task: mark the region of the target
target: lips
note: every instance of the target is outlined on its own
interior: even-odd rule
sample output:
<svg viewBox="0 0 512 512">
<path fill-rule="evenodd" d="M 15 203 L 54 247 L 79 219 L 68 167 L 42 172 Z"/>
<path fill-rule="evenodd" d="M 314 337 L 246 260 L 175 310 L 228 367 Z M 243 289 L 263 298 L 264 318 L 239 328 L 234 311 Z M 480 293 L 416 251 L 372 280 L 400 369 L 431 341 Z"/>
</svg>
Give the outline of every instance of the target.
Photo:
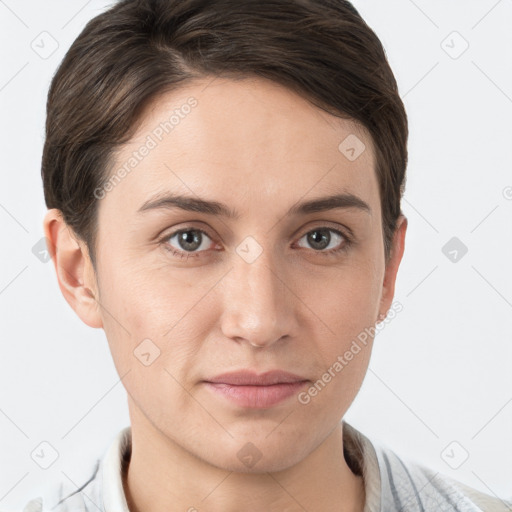
<svg viewBox="0 0 512 512">
<path fill-rule="evenodd" d="M 206 379 L 206 382 L 243 386 L 265 386 L 277 384 L 292 383 L 307 381 L 308 379 L 292 373 L 280 370 L 272 370 L 261 374 L 248 370 L 239 371 L 222 374 L 212 378 Z"/>
<path fill-rule="evenodd" d="M 279 370 L 270 371 L 260 374 L 247 370 L 222 374 L 204 381 L 206 388 L 213 392 L 215 396 L 219 396 L 230 403 L 240 407 L 260 409 L 269 408 L 278 404 L 298 393 L 310 380 L 292 373 Z"/>
</svg>

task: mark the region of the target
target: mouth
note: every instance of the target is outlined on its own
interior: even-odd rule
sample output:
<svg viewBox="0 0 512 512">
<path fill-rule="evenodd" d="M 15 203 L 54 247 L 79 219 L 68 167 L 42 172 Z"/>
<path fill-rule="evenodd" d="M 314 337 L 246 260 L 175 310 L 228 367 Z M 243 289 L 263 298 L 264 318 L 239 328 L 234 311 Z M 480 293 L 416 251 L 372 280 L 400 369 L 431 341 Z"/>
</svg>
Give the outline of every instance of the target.
<svg viewBox="0 0 512 512">
<path fill-rule="evenodd" d="M 238 406 L 258 409 L 269 408 L 278 404 L 295 395 L 306 385 L 310 382 L 308 379 L 292 373 L 279 370 L 274 370 L 260 374 L 247 370 L 240 371 L 223 374 L 203 381 L 206 387 L 216 395 Z"/>
</svg>

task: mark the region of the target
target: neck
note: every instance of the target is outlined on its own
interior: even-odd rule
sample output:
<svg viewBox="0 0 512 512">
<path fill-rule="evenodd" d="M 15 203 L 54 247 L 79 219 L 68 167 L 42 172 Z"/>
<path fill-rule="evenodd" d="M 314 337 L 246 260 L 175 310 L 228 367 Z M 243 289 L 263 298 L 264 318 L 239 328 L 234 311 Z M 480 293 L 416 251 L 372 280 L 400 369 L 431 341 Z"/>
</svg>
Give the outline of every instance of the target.
<svg viewBox="0 0 512 512">
<path fill-rule="evenodd" d="M 302 511 L 306 510 L 348 512 L 363 512 L 365 496 L 363 478 L 352 472 L 345 459 L 343 451 L 343 431 L 341 421 L 327 438 L 311 453 L 297 464 L 282 471 L 258 473 L 238 473 L 215 467 L 185 450 L 152 426 L 149 434 L 144 435 L 132 424 L 132 450 L 130 460 L 123 478 L 123 484 L 130 512 L 168 512 L 172 511 L 203 512 L 232 512 L 243 510 L 247 512 Z"/>
</svg>

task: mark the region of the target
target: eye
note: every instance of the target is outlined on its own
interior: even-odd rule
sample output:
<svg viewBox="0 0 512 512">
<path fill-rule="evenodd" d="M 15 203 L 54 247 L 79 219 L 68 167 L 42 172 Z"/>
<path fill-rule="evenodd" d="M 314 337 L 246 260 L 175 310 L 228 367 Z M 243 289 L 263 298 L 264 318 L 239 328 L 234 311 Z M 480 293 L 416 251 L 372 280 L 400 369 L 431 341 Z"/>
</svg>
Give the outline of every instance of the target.
<svg viewBox="0 0 512 512">
<path fill-rule="evenodd" d="M 310 231 L 301 237 L 298 244 L 301 247 L 305 247 L 299 243 L 301 240 L 305 239 L 307 244 L 316 251 L 327 255 L 336 253 L 342 250 L 347 249 L 351 242 L 342 232 L 331 228 L 324 227 L 320 227 Z"/>
<path fill-rule="evenodd" d="M 199 253 L 210 248 L 212 240 L 205 231 L 195 228 L 184 228 L 164 237 L 160 242 L 163 243 L 167 250 L 171 251 L 175 256 L 182 257 L 199 256 Z"/>
</svg>

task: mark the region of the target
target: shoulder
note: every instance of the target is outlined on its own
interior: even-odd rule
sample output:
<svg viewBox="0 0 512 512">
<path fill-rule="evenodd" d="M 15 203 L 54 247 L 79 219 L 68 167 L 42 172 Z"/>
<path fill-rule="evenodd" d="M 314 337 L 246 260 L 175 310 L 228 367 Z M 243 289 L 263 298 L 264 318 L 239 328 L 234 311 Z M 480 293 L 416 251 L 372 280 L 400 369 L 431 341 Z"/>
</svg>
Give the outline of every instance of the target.
<svg viewBox="0 0 512 512">
<path fill-rule="evenodd" d="M 70 482 L 67 483 L 63 482 L 50 488 L 46 496 L 34 498 L 27 502 L 21 512 L 95 512 L 102 511 L 100 496 L 99 475 L 99 469 L 100 461 L 98 460 L 92 474 L 88 480 L 78 487 Z"/>
<path fill-rule="evenodd" d="M 122 469 L 131 455 L 131 428 L 128 426 L 119 431 L 111 441 L 103 455 L 97 459 L 88 479 L 80 485 L 70 480 L 64 481 L 59 485 L 49 489 L 48 494 L 43 497 L 36 497 L 26 504 L 22 512 L 104 512 L 105 509 L 128 512 L 122 486 Z"/>
<path fill-rule="evenodd" d="M 382 479 L 382 493 L 383 503 L 400 504 L 406 510 L 477 512 L 512 512 L 512 503 L 484 493 L 446 475 L 410 459 L 398 456 L 393 450 L 380 447 L 377 451 Z"/>
<path fill-rule="evenodd" d="M 362 433 L 347 423 L 345 427 L 348 444 L 347 448 L 349 457 L 353 459 L 359 457 L 361 462 L 367 500 L 365 512 L 375 512 L 397 510 L 412 512 L 512 512 L 512 501 L 484 493 L 444 474 L 419 463 L 412 459 L 401 456 L 384 444 L 372 441 Z"/>
<path fill-rule="evenodd" d="M 482 492 L 458 481 L 445 476 L 448 481 L 463 494 L 484 511 L 495 512 L 512 512 L 512 499 L 505 499 L 489 495 L 489 494 Z"/>
</svg>

